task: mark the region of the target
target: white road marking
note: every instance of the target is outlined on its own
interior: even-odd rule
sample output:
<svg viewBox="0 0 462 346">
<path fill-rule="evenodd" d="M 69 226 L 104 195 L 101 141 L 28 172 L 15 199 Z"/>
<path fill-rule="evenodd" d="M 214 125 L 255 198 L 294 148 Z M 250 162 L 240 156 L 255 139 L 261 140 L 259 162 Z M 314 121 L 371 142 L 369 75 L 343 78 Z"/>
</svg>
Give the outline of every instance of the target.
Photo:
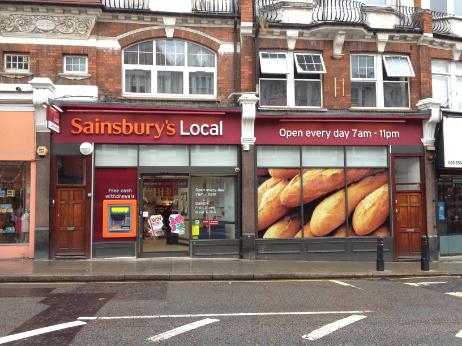
<svg viewBox="0 0 462 346">
<path fill-rule="evenodd" d="M 256 316 L 264 316 L 287 315 L 318 315 L 341 314 L 355 314 L 368 313 L 372 311 L 366 310 L 364 311 L 330 311 L 308 312 L 274 312 L 252 313 L 231 313 L 199 314 L 189 314 L 167 315 L 150 315 L 130 316 L 126 316 L 86 317 L 79 317 L 78 320 L 105 320 L 128 319 L 149 319 L 172 318 L 182 318 L 211 317 L 233 317 Z"/>
<path fill-rule="evenodd" d="M 411 283 L 403 283 L 406 285 L 418 287 L 421 286 L 426 286 L 440 284 L 445 284 L 448 282 L 439 281 L 441 282 L 427 282 Z"/>
<path fill-rule="evenodd" d="M 454 296 L 461 298 L 462 298 L 462 292 L 447 292 L 446 294 Z"/>
<path fill-rule="evenodd" d="M 352 315 L 348 317 L 326 325 L 322 327 L 317 329 L 310 333 L 302 336 L 302 338 L 308 340 L 312 341 L 317 340 L 339 329 L 358 321 L 367 317 L 362 315 Z"/>
<path fill-rule="evenodd" d="M 186 332 L 215 322 L 219 322 L 219 320 L 217 319 L 211 319 L 208 318 L 191 323 L 182 326 L 163 333 L 157 335 L 147 339 L 147 341 L 153 342 L 157 342 L 161 341 L 166 340 L 175 336 Z"/>
<path fill-rule="evenodd" d="M 27 338 L 34 336 L 52 332 L 69 328 L 74 327 L 86 325 L 88 323 L 81 321 L 72 321 L 74 322 L 69 322 L 50 326 L 29 331 L 15 334 L 6 336 L 0 338 L 0 344 L 2 344 Z"/>
<path fill-rule="evenodd" d="M 363 289 L 353 285 L 346 283 L 342 281 L 336 280 L 330 280 L 330 282 L 335 283 L 339 285 L 345 286 L 348 287 L 357 288 L 355 289 L 363 290 Z"/>
<path fill-rule="evenodd" d="M 455 336 L 455 337 L 460 338 L 462 338 L 462 330 L 460 330 Z"/>
</svg>

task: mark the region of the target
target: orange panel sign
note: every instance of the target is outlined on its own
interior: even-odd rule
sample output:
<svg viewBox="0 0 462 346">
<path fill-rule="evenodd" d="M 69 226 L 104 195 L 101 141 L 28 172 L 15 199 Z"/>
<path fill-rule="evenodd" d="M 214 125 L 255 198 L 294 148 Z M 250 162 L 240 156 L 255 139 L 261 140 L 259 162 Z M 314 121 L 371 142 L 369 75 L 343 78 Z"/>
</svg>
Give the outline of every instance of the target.
<svg viewBox="0 0 462 346">
<path fill-rule="evenodd" d="M 103 238 L 111 238 L 132 237 L 136 237 L 136 212 L 137 200 L 103 200 Z"/>
</svg>

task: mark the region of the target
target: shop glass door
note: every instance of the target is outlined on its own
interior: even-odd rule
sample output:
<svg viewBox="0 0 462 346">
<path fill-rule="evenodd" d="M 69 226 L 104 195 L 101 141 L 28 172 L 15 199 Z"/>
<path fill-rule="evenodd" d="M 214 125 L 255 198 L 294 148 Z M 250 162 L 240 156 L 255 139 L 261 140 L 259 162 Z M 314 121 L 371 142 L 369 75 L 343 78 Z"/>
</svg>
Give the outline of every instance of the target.
<svg viewBox="0 0 462 346">
<path fill-rule="evenodd" d="M 187 175 L 144 175 L 142 178 L 142 186 L 140 206 L 141 208 L 141 232 L 140 236 L 141 240 L 141 252 L 145 254 L 152 253 L 176 253 L 180 255 L 189 255 L 189 250 L 190 230 L 189 207 L 189 179 Z"/>
<path fill-rule="evenodd" d="M 191 234 L 192 240 L 217 239 L 236 239 L 237 235 L 236 218 L 236 176 L 193 176 L 191 179 L 191 217 L 192 223 Z"/>
</svg>

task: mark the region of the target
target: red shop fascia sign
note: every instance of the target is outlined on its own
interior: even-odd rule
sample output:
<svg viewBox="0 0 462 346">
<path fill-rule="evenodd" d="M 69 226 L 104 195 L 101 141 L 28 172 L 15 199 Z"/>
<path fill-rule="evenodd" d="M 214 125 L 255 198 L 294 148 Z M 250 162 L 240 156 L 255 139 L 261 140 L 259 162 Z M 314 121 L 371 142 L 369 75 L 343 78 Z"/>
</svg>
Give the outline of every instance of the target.
<svg viewBox="0 0 462 346">
<path fill-rule="evenodd" d="M 362 116 L 345 118 L 325 116 L 313 117 L 280 117 L 257 115 L 255 129 L 256 145 L 352 145 L 356 146 L 367 145 L 395 145 L 422 146 L 421 140 L 423 136 L 422 121 L 429 117 L 425 115 L 399 116 Z"/>
<path fill-rule="evenodd" d="M 66 110 L 61 115 L 61 124 L 60 134 L 53 134 L 53 141 L 64 143 L 82 142 L 128 144 L 240 144 L 241 130 L 240 110 L 202 109 L 127 107 L 110 108 L 106 107 L 83 107 L 79 105 L 61 105 Z"/>
</svg>

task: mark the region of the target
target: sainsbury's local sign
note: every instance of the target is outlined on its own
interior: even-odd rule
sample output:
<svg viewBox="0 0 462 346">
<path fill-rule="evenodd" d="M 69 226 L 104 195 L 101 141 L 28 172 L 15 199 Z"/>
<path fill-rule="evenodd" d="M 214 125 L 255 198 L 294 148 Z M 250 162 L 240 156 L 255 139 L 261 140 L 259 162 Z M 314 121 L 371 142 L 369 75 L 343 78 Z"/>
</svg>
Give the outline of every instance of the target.
<svg viewBox="0 0 462 346">
<path fill-rule="evenodd" d="M 62 115 L 61 124 L 62 129 L 59 134 L 54 135 L 54 140 L 61 142 L 79 142 L 84 141 L 98 143 L 108 143 L 185 144 L 209 144 L 213 143 L 228 144 L 236 144 L 240 142 L 241 125 L 239 116 L 233 115 L 169 115 L 165 116 L 146 114 L 135 114 L 131 115 L 117 114 L 67 114 Z"/>
</svg>

